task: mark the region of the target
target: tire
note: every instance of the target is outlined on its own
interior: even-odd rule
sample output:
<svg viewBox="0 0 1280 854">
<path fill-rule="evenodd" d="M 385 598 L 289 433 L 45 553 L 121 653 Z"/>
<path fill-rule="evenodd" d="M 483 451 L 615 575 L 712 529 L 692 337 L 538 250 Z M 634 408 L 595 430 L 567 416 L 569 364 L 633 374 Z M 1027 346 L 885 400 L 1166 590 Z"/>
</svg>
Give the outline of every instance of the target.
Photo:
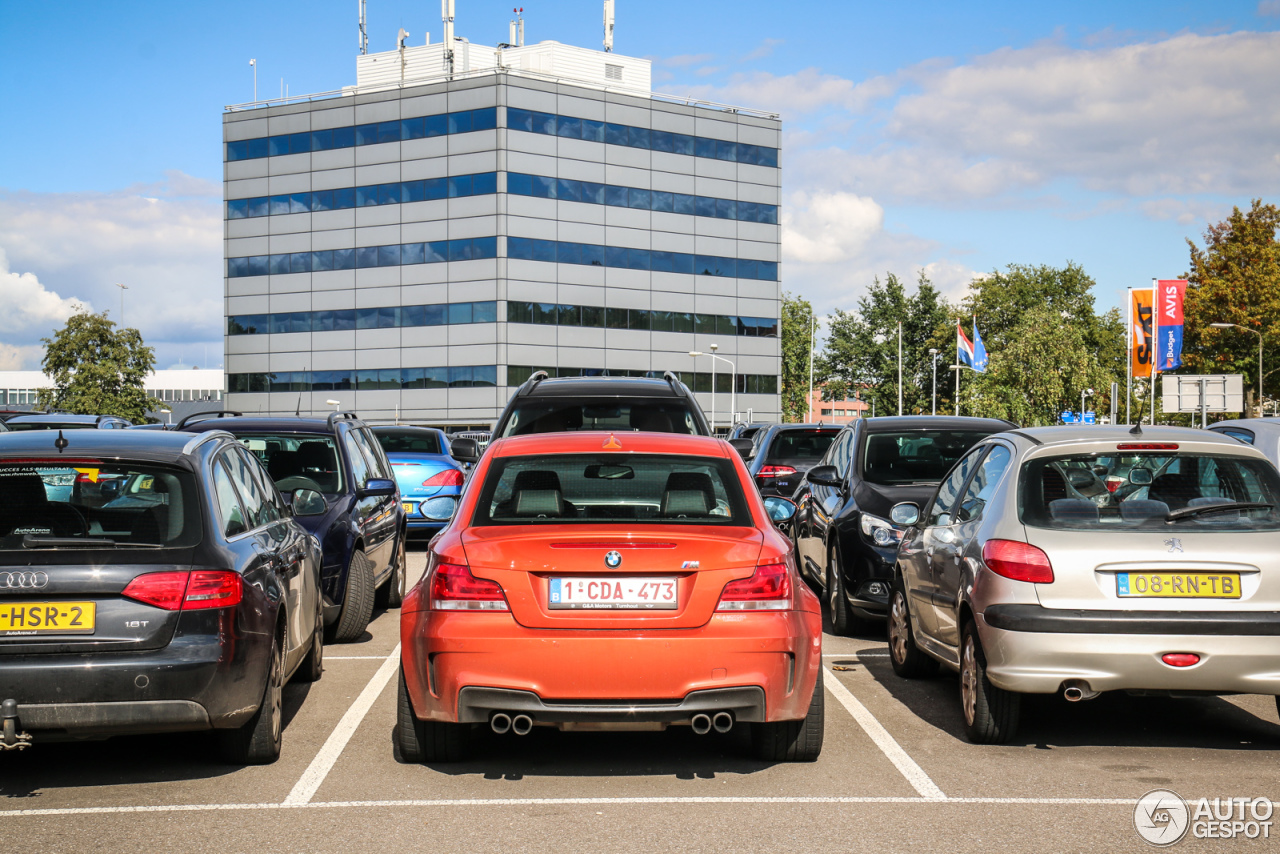
<svg viewBox="0 0 1280 854">
<path fill-rule="evenodd" d="M 297 682 L 312 683 L 319 681 L 323 672 L 323 653 L 325 633 L 322 608 L 318 605 L 316 616 L 316 625 L 313 631 L 313 636 L 310 650 L 306 658 L 295 673 L 294 678 Z"/>
<path fill-rule="evenodd" d="M 873 622 L 855 615 L 844 594 L 841 569 L 842 561 L 839 546 L 833 545 L 828 554 L 825 582 L 825 597 L 830 619 L 832 634 L 839 636 L 846 636 L 871 633 L 874 629 Z"/>
<path fill-rule="evenodd" d="M 934 676 L 939 672 L 939 662 L 926 654 L 915 643 L 908 602 L 902 582 L 900 578 L 893 583 L 887 627 L 887 636 L 890 660 L 894 671 L 899 677 L 910 679 Z"/>
<path fill-rule="evenodd" d="M 401 532 L 391 575 L 381 588 L 377 588 L 374 605 L 376 609 L 383 610 L 399 608 L 402 604 L 403 596 L 402 586 L 405 575 L 406 563 L 406 534 Z"/>
<path fill-rule="evenodd" d="M 338 643 L 353 642 L 361 637 L 372 618 L 374 603 L 374 581 L 372 564 L 363 551 L 355 550 L 352 554 L 349 566 L 345 595 L 340 616 L 331 634 L 331 640 Z"/>
<path fill-rule="evenodd" d="M 281 750 L 283 723 L 282 699 L 284 676 L 283 645 L 281 641 L 282 631 L 278 629 L 272 640 L 271 651 L 271 663 L 259 708 L 245 725 L 236 729 L 217 731 L 219 753 L 225 762 L 240 765 L 259 765 L 272 763 L 278 759 Z"/>
<path fill-rule="evenodd" d="M 394 744 L 396 761 L 407 764 L 430 762 L 457 762 L 464 758 L 470 741 L 470 726 L 466 724 L 449 723 L 419 720 L 414 713 L 408 695 L 402 666 L 399 676 L 397 714 Z"/>
<path fill-rule="evenodd" d="M 807 714 L 802 720 L 751 724 L 752 748 L 756 759 L 767 762 L 812 762 L 817 760 L 821 752 L 824 734 L 824 697 L 823 679 L 820 672 Z"/>
<path fill-rule="evenodd" d="M 1018 728 L 1021 696 L 1017 693 L 1003 690 L 991 684 L 986 675 L 986 661 L 974 621 L 970 619 L 964 626 L 961 641 L 961 707 L 966 735 L 971 742 L 977 744 L 1003 744 L 1012 739 Z"/>
</svg>

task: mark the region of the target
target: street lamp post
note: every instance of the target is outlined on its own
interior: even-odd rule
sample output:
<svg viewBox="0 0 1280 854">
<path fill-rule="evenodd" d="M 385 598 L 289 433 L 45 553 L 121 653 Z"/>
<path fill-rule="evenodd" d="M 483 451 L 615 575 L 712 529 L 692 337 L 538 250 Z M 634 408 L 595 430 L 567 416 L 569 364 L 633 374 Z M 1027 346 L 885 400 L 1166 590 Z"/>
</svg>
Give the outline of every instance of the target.
<svg viewBox="0 0 1280 854">
<path fill-rule="evenodd" d="M 1261 332 L 1239 324 L 1224 322 L 1214 322 L 1209 325 L 1213 328 L 1222 329 L 1235 327 L 1256 334 L 1259 339 L 1259 355 L 1258 400 L 1259 412 L 1262 412 L 1263 388 L 1263 337 Z"/>
<path fill-rule="evenodd" d="M 900 320 L 898 323 L 898 414 L 900 417 L 903 413 L 903 377 L 902 354 L 902 324 Z"/>
<path fill-rule="evenodd" d="M 714 434 L 715 427 L 715 396 L 714 374 L 715 360 L 723 361 L 731 366 L 731 412 L 736 409 L 736 364 L 732 361 L 713 352 L 707 353 L 700 351 L 689 351 L 690 357 L 707 356 L 713 358 L 713 369 L 712 373 L 713 381 L 711 396 L 712 408 L 711 427 Z M 709 348 L 713 351 L 719 348 L 717 344 L 711 344 Z"/>
<path fill-rule="evenodd" d="M 254 102 L 257 103 L 257 72 L 256 59 L 250 59 L 249 62 L 250 66 L 253 67 L 254 95 Z"/>
<path fill-rule="evenodd" d="M 120 312 L 120 325 L 122 329 L 124 326 L 124 291 L 128 289 L 128 286 L 120 283 L 116 283 L 116 286 L 121 289 L 120 294 L 121 303 Z"/>
<path fill-rule="evenodd" d="M 809 383 L 807 403 L 807 416 L 806 423 L 813 423 L 812 414 L 813 403 L 812 399 L 813 391 L 814 361 L 814 349 L 816 333 L 816 315 L 811 315 L 811 334 L 809 352 Z"/>
<path fill-rule="evenodd" d="M 1080 423 L 1084 424 L 1085 403 L 1086 396 L 1092 396 L 1095 391 L 1091 388 L 1086 388 L 1082 390 L 1081 396 L 1081 400 Z"/>
<path fill-rule="evenodd" d="M 931 348 L 928 350 L 932 363 L 932 390 L 931 394 L 932 402 L 932 415 L 936 416 L 936 373 L 938 350 L 937 348 Z"/>
</svg>

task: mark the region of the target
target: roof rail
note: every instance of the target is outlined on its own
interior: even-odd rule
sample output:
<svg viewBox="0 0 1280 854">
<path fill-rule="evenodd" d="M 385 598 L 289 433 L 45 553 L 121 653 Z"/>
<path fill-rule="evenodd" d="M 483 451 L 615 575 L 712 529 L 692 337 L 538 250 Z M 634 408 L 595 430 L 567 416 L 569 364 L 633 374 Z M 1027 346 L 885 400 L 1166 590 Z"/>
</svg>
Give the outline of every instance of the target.
<svg viewBox="0 0 1280 854">
<path fill-rule="evenodd" d="M 359 417 L 354 413 L 349 411 L 335 412 L 329 414 L 326 421 L 327 425 L 330 429 L 335 429 L 336 422 L 343 420 L 359 420 Z"/>
<path fill-rule="evenodd" d="M 212 411 L 203 411 L 190 414 L 182 418 L 173 429 L 176 430 L 182 430 L 186 426 L 199 420 L 208 420 L 221 417 L 238 417 L 244 414 L 238 411 L 224 410 L 214 410 Z M 203 418 L 207 416 L 210 418 Z"/>
<path fill-rule="evenodd" d="M 663 377 L 669 384 L 679 385 L 683 385 L 682 380 L 673 372 L 668 370 L 664 372 Z"/>
<path fill-rule="evenodd" d="M 532 373 L 530 377 L 523 383 L 517 393 L 522 393 L 535 386 L 543 380 L 549 378 L 548 372 L 544 370 L 539 370 Z"/>
<path fill-rule="evenodd" d="M 234 440 L 235 438 L 231 433 L 225 430 L 216 429 L 196 434 L 183 448 L 182 453 L 185 456 L 190 455 L 201 445 L 216 438 L 226 437 Z"/>
</svg>

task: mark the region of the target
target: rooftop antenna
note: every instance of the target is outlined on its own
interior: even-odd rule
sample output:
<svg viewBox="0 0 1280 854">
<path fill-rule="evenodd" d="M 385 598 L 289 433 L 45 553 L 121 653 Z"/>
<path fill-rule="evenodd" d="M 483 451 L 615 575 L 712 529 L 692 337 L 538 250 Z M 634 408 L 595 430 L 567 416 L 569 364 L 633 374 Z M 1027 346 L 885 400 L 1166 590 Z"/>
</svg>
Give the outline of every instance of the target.
<svg viewBox="0 0 1280 854">
<path fill-rule="evenodd" d="M 507 45 L 509 47 L 514 47 L 517 43 L 517 24 L 514 18 L 509 21 L 509 37 Z M 513 8 L 513 14 L 515 11 Z"/>
<path fill-rule="evenodd" d="M 455 7 L 454 0 L 441 0 L 442 8 L 444 59 L 446 73 L 452 76 L 454 69 L 454 27 Z"/>
<path fill-rule="evenodd" d="M 612 52 L 613 46 L 613 35 L 615 20 L 615 0 L 604 0 L 604 12 L 603 16 L 604 32 L 604 48 L 605 52 Z"/>
<path fill-rule="evenodd" d="M 523 47 L 525 43 L 523 11 L 523 7 L 514 10 L 517 15 L 517 38 L 516 42 L 517 46 Z"/>
<path fill-rule="evenodd" d="M 361 55 L 368 55 L 367 42 L 368 42 L 366 21 L 367 21 L 366 0 L 359 0 L 359 32 L 358 36 L 359 44 L 359 51 Z"/>
</svg>

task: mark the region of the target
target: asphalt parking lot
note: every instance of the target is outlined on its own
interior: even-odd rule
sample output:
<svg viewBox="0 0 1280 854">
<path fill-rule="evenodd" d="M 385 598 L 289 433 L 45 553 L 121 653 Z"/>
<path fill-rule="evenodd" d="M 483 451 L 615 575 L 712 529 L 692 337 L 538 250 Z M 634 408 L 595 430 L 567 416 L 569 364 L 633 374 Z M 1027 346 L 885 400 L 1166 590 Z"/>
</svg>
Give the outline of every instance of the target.
<svg viewBox="0 0 1280 854">
<path fill-rule="evenodd" d="M 379 614 L 360 643 L 327 647 L 325 677 L 315 685 L 290 684 L 285 693 L 287 726 L 282 758 L 272 766 L 235 768 L 216 763 L 211 739 L 203 734 L 45 745 L 0 757 L 0 819 L 9 851 L 144 851 L 179 845 L 183 851 L 395 852 L 402 851 L 872 851 L 1114 851 L 1150 849 L 1133 828 L 1134 802 L 1147 791 L 1165 787 L 1188 799 L 1230 797 L 1280 799 L 1280 726 L 1272 697 L 1184 698 L 1108 697 L 1072 705 L 1055 696 L 1030 698 L 1016 744 L 1000 747 L 974 747 L 963 739 L 954 676 L 909 683 L 894 676 L 880 638 L 825 638 L 826 730 L 823 756 L 813 765 L 768 765 L 749 760 L 742 732 L 698 737 L 682 727 L 663 734 L 562 733 L 538 728 L 527 737 L 483 735 L 471 760 L 458 765 L 398 765 L 392 755 L 399 612 Z M 1175 846 L 1192 850 L 1274 850 L 1275 840 L 1188 838 Z M 425 564 L 421 547 L 409 555 L 415 576 Z"/>
</svg>

